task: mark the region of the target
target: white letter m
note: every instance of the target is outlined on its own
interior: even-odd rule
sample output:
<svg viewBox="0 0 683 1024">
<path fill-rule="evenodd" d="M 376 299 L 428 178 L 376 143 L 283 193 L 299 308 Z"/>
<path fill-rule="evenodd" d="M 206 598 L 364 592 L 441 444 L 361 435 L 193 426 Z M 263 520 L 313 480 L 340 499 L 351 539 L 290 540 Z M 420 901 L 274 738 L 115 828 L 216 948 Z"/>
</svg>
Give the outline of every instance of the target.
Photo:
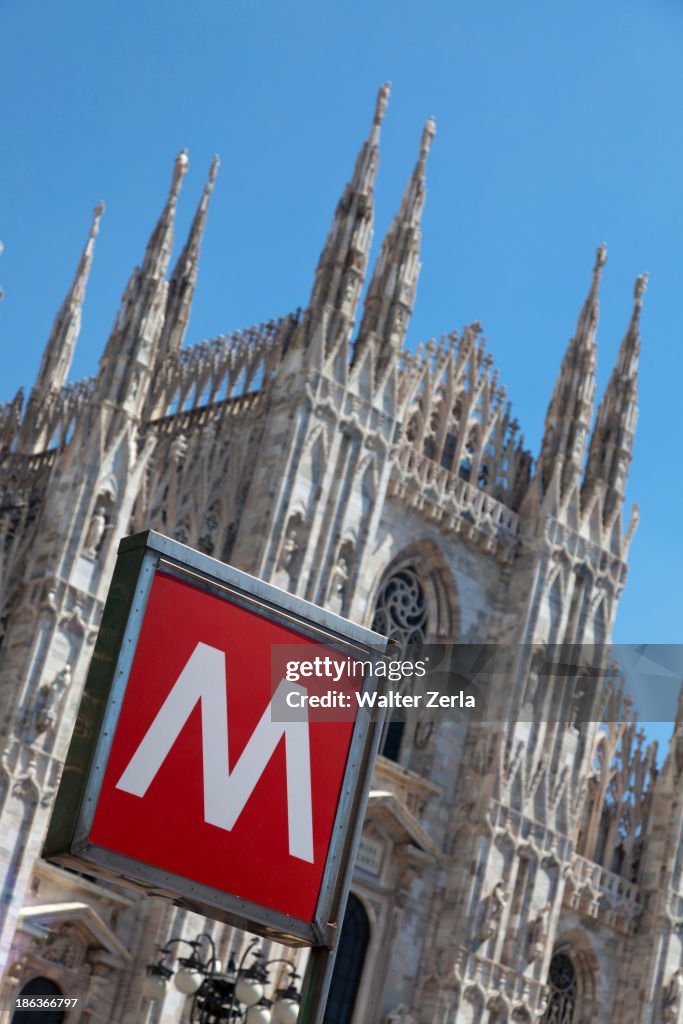
<svg viewBox="0 0 683 1024">
<path fill-rule="evenodd" d="M 287 722 L 286 694 L 293 691 L 307 693 L 303 688 L 283 679 L 253 732 L 233 770 L 229 772 L 228 739 L 228 716 L 224 652 L 199 642 L 117 784 L 117 788 L 136 796 L 143 797 L 198 702 L 201 706 L 204 806 L 204 818 L 207 823 L 229 831 L 233 828 L 284 734 L 285 739 L 289 848 L 291 856 L 310 862 L 314 862 L 309 729 L 307 718 Z"/>
</svg>

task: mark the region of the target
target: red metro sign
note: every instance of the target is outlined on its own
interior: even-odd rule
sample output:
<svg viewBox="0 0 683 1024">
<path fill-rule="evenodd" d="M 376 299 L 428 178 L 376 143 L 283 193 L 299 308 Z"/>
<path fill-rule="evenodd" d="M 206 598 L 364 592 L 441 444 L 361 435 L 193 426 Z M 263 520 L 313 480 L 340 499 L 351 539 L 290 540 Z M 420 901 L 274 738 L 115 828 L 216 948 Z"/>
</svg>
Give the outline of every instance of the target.
<svg viewBox="0 0 683 1024">
<path fill-rule="evenodd" d="M 95 874 L 127 881 L 181 905 L 291 942 L 324 943 L 354 850 L 379 726 L 362 709 L 339 716 L 314 714 L 303 697 L 321 688 L 317 678 L 288 679 L 284 661 L 293 650 L 311 658 L 332 656 L 346 671 L 334 685 L 350 693 L 373 685 L 353 666 L 378 657 L 385 644 L 378 636 L 154 533 L 123 541 L 46 845 L 46 857 Z"/>
</svg>

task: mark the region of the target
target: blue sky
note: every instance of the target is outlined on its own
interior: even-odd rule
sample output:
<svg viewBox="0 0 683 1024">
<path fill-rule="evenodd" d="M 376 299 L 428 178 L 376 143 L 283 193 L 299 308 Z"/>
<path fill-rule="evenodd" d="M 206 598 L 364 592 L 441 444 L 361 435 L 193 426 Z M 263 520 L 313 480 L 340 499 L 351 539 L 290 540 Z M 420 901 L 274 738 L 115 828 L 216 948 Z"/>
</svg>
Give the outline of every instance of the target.
<svg viewBox="0 0 683 1024">
<path fill-rule="evenodd" d="M 377 85 L 389 78 L 394 85 L 384 128 L 377 186 L 375 252 L 395 210 L 428 114 L 437 117 L 437 137 L 429 159 L 422 274 L 409 339 L 412 344 L 479 318 L 529 444 L 537 452 L 545 411 L 560 361 L 589 283 L 596 244 L 606 240 L 610 254 L 603 278 L 599 340 L 599 389 L 605 384 L 630 315 L 634 277 L 644 270 L 651 274 L 644 313 L 639 432 L 628 497 L 641 503 L 641 518 L 615 639 L 629 643 L 682 641 L 680 582 L 683 555 L 681 462 L 683 346 L 683 9 L 675 0 L 575 0 L 571 3 L 497 0 L 346 1 L 199 0 L 195 3 L 63 0 L 58 4 L 0 1 L 0 86 L 4 144 L 0 172 L 0 282 L 6 293 L 0 308 L 0 402 L 33 379 L 52 320 L 68 285 L 98 199 L 106 202 L 73 377 L 94 372 L 127 277 L 140 256 L 165 196 L 175 153 L 186 145 L 191 156 L 177 223 L 181 242 L 215 151 L 223 158 L 209 219 L 189 340 L 194 341 L 282 314 L 307 301 L 314 268 L 333 210 L 370 121 Z"/>
</svg>

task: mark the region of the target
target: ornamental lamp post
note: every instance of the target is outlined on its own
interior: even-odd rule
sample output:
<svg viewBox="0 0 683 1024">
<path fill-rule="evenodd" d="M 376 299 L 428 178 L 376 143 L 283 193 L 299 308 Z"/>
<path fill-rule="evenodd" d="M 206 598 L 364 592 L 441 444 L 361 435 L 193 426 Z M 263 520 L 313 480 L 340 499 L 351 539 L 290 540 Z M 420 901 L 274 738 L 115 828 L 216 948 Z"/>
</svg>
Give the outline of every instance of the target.
<svg viewBox="0 0 683 1024">
<path fill-rule="evenodd" d="M 253 938 L 236 965 L 232 955 L 224 973 L 216 954 L 214 942 L 207 933 L 202 933 L 193 940 L 173 938 L 163 947 L 159 947 L 160 957 L 159 962 L 147 966 L 142 995 L 153 1002 L 164 999 L 171 977 L 177 990 L 187 996 L 193 996 L 190 1018 L 191 1024 L 297 1024 L 301 995 L 295 980 L 299 978 L 292 961 L 280 958 L 264 961 L 262 952 L 255 948 L 261 940 Z M 269 979 L 268 968 L 277 963 L 286 965 L 289 971 L 287 983 L 276 990 L 274 1000 L 267 998 L 265 992 Z M 176 972 L 164 962 L 174 944 L 185 944 L 191 947 L 190 956 L 179 958 Z M 203 945 L 209 946 L 205 960 L 200 954 Z M 248 967 L 244 964 L 251 953 L 253 960 Z"/>
</svg>

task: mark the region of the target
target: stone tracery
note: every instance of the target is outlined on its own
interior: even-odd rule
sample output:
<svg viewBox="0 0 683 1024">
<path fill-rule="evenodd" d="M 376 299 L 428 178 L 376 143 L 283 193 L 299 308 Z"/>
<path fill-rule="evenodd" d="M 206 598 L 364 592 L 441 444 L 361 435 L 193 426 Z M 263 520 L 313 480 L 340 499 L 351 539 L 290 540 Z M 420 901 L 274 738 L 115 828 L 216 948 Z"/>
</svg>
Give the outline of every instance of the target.
<svg viewBox="0 0 683 1024">
<path fill-rule="evenodd" d="M 418 575 L 412 567 L 407 566 L 398 570 L 388 578 L 381 588 L 376 603 L 372 628 L 383 635 L 398 641 L 403 656 L 410 651 L 414 657 L 426 641 L 428 621 L 426 601 L 422 584 Z"/>
<path fill-rule="evenodd" d="M 577 973 L 571 958 L 566 952 L 556 952 L 551 960 L 548 979 L 550 992 L 547 1006 L 542 1019 L 542 1024 L 576 1024 L 577 1020 L 576 1016 L 578 995 Z"/>
</svg>

